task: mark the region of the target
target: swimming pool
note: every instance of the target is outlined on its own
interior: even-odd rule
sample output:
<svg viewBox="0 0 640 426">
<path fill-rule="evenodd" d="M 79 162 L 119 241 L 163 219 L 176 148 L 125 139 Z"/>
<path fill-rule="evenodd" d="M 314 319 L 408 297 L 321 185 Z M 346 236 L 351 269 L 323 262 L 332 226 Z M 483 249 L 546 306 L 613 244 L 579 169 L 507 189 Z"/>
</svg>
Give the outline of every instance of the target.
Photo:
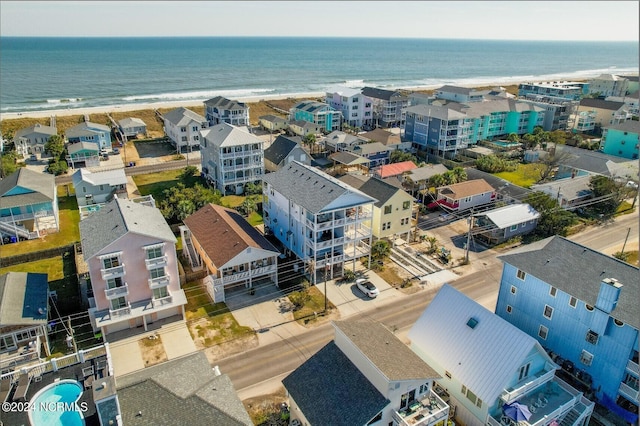
<svg viewBox="0 0 640 426">
<path fill-rule="evenodd" d="M 520 146 L 520 143 L 516 142 L 495 141 L 494 141 L 491 142 L 491 143 L 500 147 L 505 148 L 517 147 Z"/>
<path fill-rule="evenodd" d="M 78 401 L 83 391 L 82 386 L 75 380 L 67 379 L 49 385 L 37 392 L 31 400 L 31 404 L 33 408 L 29 413 L 29 419 L 32 426 L 84 426 L 85 422 L 82 413 L 82 405 Z"/>
</svg>

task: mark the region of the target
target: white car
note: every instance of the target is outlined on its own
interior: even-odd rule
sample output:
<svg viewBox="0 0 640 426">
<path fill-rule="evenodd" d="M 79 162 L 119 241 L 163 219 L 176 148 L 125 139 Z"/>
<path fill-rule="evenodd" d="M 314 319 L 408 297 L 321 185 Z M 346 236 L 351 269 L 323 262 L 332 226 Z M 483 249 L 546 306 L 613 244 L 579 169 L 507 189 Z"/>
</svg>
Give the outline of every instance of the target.
<svg viewBox="0 0 640 426">
<path fill-rule="evenodd" d="M 379 295 L 379 290 L 376 288 L 374 284 L 369 281 L 365 279 L 357 279 L 356 281 L 356 285 L 360 291 L 361 291 L 367 296 L 370 298 L 375 298 Z"/>
</svg>

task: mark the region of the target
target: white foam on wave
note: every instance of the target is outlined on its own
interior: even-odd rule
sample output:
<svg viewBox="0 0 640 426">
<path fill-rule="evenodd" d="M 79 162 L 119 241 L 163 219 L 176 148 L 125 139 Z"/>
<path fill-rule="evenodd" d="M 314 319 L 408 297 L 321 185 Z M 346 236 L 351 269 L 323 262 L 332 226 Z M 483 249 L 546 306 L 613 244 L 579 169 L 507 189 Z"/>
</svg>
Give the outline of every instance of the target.
<svg viewBox="0 0 640 426">
<path fill-rule="evenodd" d="M 83 99 L 81 98 L 65 98 L 61 99 L 48 99 L 45 101 L 49 104 L 54 104 L 71 103 L 75 103 L 79 102 Z"/>
<path fill-rule="evenodd" d="M 209 98 L 217 96 L 234 97 L 243 97 L 273 92 L 276 89 L 230 89 L 226 90 L 222 89 L 220 90 L 198 91 L 187 92 L 141 95 L 127 96 L 121 99 L 126 102 L 145 101 L 161 101 L 184 100 L 200 99 Z"/>
</svg>

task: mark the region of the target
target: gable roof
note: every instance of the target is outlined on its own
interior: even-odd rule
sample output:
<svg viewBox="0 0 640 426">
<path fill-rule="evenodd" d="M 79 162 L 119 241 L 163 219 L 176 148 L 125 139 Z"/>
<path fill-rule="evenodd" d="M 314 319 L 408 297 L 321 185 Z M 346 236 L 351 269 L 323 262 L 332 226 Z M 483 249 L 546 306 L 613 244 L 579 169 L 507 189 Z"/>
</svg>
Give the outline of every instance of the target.
<svg viewBox="0 0 640 426">
<path fill-rule="evenodd" d="M 556 156 L 559 156 L 558 164 L 586 171 L 607 176 L 612 175 L 607 162 L 619 163 L 629 163 L 630 159 L 605 154 L 601 152 L 588 150 L 564 145 L 556 145 Z M 633 160 L 631 163 L 638 164 L 638 160 Z"/>
<path fill-rule="evenodd" d="M 422 379 L 437 379 L 441 377 L 438 373 L 406 345 L 393 333 L 382 324 L 374 321 L 364 322 L 349 320 L 333 322 L 334 327 L 347 337 L 382 374 L 390 381 L 398 381 Z"/>
<path fill-rule="evenodd" d="M 253 144 L 263 144 L 262 140 L 247 131 L 245 127 L 238 127 L 225 122 L 224 122 L 202 130 L 201 131 L 202 137 L 208 140 L 216 147 L 220 147 L 235 146 Z"/>
<path fill-rule="evenodd" d="M 206 122 L 206 118 L 188 109 L 183 107 L 179 107 L 168 112 L 163 115 L 163 120 L 168 121 L 176 126 L 183 126 L 187 125 L 193 121 L 200 123 Z"/>
<path fill-rule="evenodd" d="M 341 96 L 348 97 L 356 96 L 357 95 L 361 93 L 361 90 L 359 89 L 343 86 L 337 85 L 339 86 L 334 86 L 327 89 L 326 89 L 325 93 L 333 95 L 333 94 L 337 94 Z"/>
<path fill-rule="evenodd" d="M 330 159 L 339 163 L 345 165 L 353 166 L 361 164 L 369 164 L 371 161 L 363 157 L 354 153 L 347 151 L 339 151 L 329 155 L 329 159 Z"/>
<path fill-rule="evenodd" d="M 203 102 L 207 106 L 214 107 L 218 107 L 223 109 L 232 110 L 247 109 L 247 104 L 234 100 L 230 100 L 224 97 L 220 96 L 215 97 L 210 99 Z"/>
<path fill-rule="evenodd" d="M 560 179 L 542 184 L 531 185 L 531 189 L 535 191 L 543 191 L 563 198 L 568 201 L 579 199 L 591 195 L 592 191 L 589 186 L 592 175 L 585 175 L 572 178 Z"/>
<path fill-rule="evenodd" d="M 330 105 L 325 103 L 311 100 L 303 100 L 294 105 L 292 109 L 296 110 L 300 110 L 313 113 L 319 111 L 324 111 L 322 110 L 331 111 L 335 111 Z"/>
<path fill-rule="evenodd" d="M 361 144 L 348 148 L 350 151 L 357 152 L 361 155 L 365 155 L 378 152 L 390 152 L 391 149 L 379 142 L 372 142 L 368 143 Z"/>
<path fill-rule="evenodd" d="M 3 326 L 30 325 L 42 325 L 47 323 L 48 299 L 48 275 L 40 273 L 16 272 L 9 272 L 4 274 L 0 275 L 0 322 Z"/>
<path fill-rule="evenodd" d="M 377 201 L 333 177 L 313 167 L 305 165 L 297 161 L 293 161 L 276 172 L 264 175 L 263 181 L 271 185 L 286 198 L 299 205 L 313 214 L 318 213 L 334 201 L 347 194 L 358 194 L 360 199 L 357 204 Z"/>
<path fill-rule="evenodd" d="M 524 204 L 514 204 L 487 211 L 483 213 L 474 216 L 485 216 L 500 229 L 502 229 L 528 221 L 538 219 L 540 215 L 533 207 L 526 203 Z"/>
<path fill-rule="evenodd" d="M 371 98 L 372 98 L 390 101 L 392 97 L 401 96 L 399 92 L 397 91 L 388 90 L 371 87 L 365 87 L 361 90 L 362 94 Z"/>
<path fill-rule="evenodd" d="M 440 369 L 448 372 L 481 399 L 490 404 L 495 401 L 508 385 L 513 375 L 532 351 L 537 348 L 542 356 L 548 358 L 546 353 L 535 339 L 449 285 L 445 283 L 409 331 L 408 337 L 419 355 L 426 354 Z M 478 322 L 473 329 L 466 324 L 472 317 Z"/>
<path fill-rule="evenodd" d="M 580 100 L 580 106 L 616 111 L 625 105 L 623 102 L 608 101 L 600 99 L 590 98 L 584 98 Z"/>
<path fill-rule="evenodd" d="M 264 115 L 259 117 L 259 120 L 276 123 L 286 123 L 287 120 L 279 116 L 268 114 L 269 115 Z"/>
<path fill-rule="evenodd" d="M 127 178 L 124 169 L 115 169 L 97 172 L 92 172 L 84 168 L 80 168 L 72 176 L 74 188 L 83 182 L 86 182 L 94 186 L 101 185 L 107 185 L 111 186 L 116 185 L 127 185 Z"/>
<path fill-rule="evenodd" d="M 52 136 L 57 134 L 57 128 L 36 123 L 37 124 L 24 128 L 20 129 L 15 132 L 14 138 L 18 139 L 34 133 L 39 133 L 48 135 Z"/>
<path fill-rule="evenodd" d="M 96 153 L 99 151 L 98 144 L 91 142 L 81 141 L 83 142 L 72 143 L 67 145 L 69 155 L 76 154 L 81 151 L 92 151 Z"/>
<path fill-rule="evenodd" d="M 640 282 L 638 278 L 639 268 L 559 236 L 554 236 L 513 250 L 497 258 L 565 292 L 590 305 L 595 306 L 600 289 L 601 280 L 607 278 L 615 278 L 623 285 L 617 305 L 611 316 L 640 330 L 640 306 L 637 302 L 640 298 Z"/>
<path fill-rule="evenodd" d="M 118 121 L 118 124 L 123 128 L 135 127 L 146 126 L 146 124 L 142 119 L 133 117 L 128 117 Z"/>
<path fill-rule="evenodd" d="M 491 185 L 498 194 L 520 200 L 525 199 L 523 198 L 534 191 L 514 184 L 506 180 L 486 172 L 473 168 L 464 169 L 466 170 L 468 179 L 473 180 L 478 179 L 482 179 Z"/>
<path fill-rule="evenodd" d="M 390 403 L 332 341 L 317 352 L 281 381 L 310 424 L 315 425 L 349 426 L 366 424 Z"/>
<path fill-rule="evenodd" d="M 184 219 L 184 223 L 215 265 L 219 268 L 249 247 L 257 248 L 274 252 L 279 255 L 279 251 L 238 213 L 234 210 L 210 203 L 204 206 L 196 212 Z"/>
<path fill-rule="evenodd" d="M 462 198 L 494 191 L 494 188 L 483 179 L 475 179 L 450 185 L 443 186 L 438 188 L 438 193 L 445 194 L 454 199 L 460 199 Z"/>
<path fill-rule="evenodd" d="M 0 181 L 0 195 L 2 208 L 8 208 L 49 202 L 53 202 L 56 198 L 56 193 L 55 178 L 52 174 L 40 173 L 22 167 L 13 173 Z M 13 195 L 6 195 L 16 188 L 22 188 L 30 192 Z"/>
<path fill-rule="evenodd" d="M 401 192 L 406 194 L 408 199 L 412 199 L 412 197 L 397 187 L 387 182 L 374 177 L 365 176 L 349 175 L 340 176 L 340 180 L 345 183 L 378 200 L 374 205 L 380 209 L 386 202 L 400 191 Z"/>
<path fill-rule="evenodd" d="M 406 172 L 416 169 L 418 167 L 411 161 L 402 161 L 404 162 L 392 163 L 387 165 L 383 165 L 379 167 L 376 171 L 377 175 L 378 173 L 382 179 L 392 176 L 400 175 Z"/>
<path fill-rule="evenodd" d="M 175 424 L 177 418 L 181 424 L 196 425 L 253 425 L 228 376 L 224 374 L 216 375 L 203 352 L 196 352 L 195 354 L 146 368 L 118 378 L 117 391 L 121 407 L 123 421 L 126 425 L 139 426 L 149 426 Z M 141 411 L 142 415 L 137 414 Z"/>
<path fill-rule="evenodd" d="M 300 127 L 306 130 L 317 130 L 321 128 L 321 126 L 315 123 L 303 120 L 295 120 L 293 121 L 289 121 L 289 126 L 295 126 Z"/>
<path fill-rule="evenodd" d="M 83 136 L 92 135 L 99 131 L 106 132 L 110 132 L 111 130 L 108 126 L 95 123 L 91 122 L 83 122 L 64 131 L 67 138 L 74 137 L 78 137 Z"/>
<path fill-rule="evenodd" d="M 124 199 L 115 198 L 99 210 L 92 213 L 79 223 L 80 233 L 84 259 L 89 260 L 107 246 L 129 232 L 155 238 L 175 244 L 177 240 L 161 213 L 159 209 Z"/>
<path fill-rule="evenodd" d="M 401 140 L 400 135 L 392 133 L 381 128 L 377 128 L 373 130 L 365 133 L 357 135 L 361 138 L 365 138 L 371 141 L 376 141 L 381 143 L 385 145 L 394 144 L 400 144 Z"/>
<path fill-rule="evenodd" d="M 455 93 L 457 94 L 470 95 L 471 93 L 476 91 L 476 89 L 474 89 L 458 86 L 449 85 L 445 85 L 435 90 L 441 92 Z"/>
<path fill-rule="evenodd" d="M 298 144 L 298 140 L 302 141 L 300 137 L 288 137 L 283 135 L 279 135 L 271 144 L 269 147 L 264 150 L 264 156 L 265 160 L 269 160 L 275 164 L 279 164 Z"/>
<path fill-rule="evenodd" d="M 442 164 L 427 164 L 425 166 L 413 169 L 409 171 L 407 175 L 411 180 L 415 182 L 427 180 L 433 176 L 437 174 L 443 174 L 449 170 Z"/>
<path fill-rule="evenodd" d="M 632 120 L 628 120 L 621 123 L 616 124 L 604 125 L 603 128 L 608 129 L 616 130 L 625 132 L 634 133 L 637 135 L 640 133 L 640 121 Z"/>
<path fill-rule="evenodd" d="M 347 133 L 339 130 L 335 130 L 330 133 L 326 136 L 324 140 L 325 144 L 328 144 L 334 146 L 338 144 L 342 144 L 351 145 L 355 144 L 366 143 L 367 141 L 362 139 L 358 136 Z"/>
</svg>

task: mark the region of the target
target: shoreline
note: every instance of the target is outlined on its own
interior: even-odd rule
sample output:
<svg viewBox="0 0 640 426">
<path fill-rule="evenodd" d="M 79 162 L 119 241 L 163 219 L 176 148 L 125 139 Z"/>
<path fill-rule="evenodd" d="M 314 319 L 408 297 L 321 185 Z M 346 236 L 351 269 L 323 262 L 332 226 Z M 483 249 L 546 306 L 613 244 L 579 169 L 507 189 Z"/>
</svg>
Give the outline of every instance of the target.
<svg viewBox="0 0 640 426">
<path fill-rule="evenodd" d="M 97 114 L 157 109 L 162 108 L 172 108 L 201 106 L 209 98 L 178 101 L 166 101 L 99 106 L 74 108 L 59 108 L 55 109 L 0 113 L 0 121 L 27 118 L 47 118 L 53 116 L 59 117 L 89 114 Z M 281 94 L 256 96 L 235 97 L 234 100 L 249 103 L 255 103 L 263 101 L 290 99 L 302 99 L 323 97 L 326 92 L 305 92 L 301 93 Z M 492 82 L 462 84 L 453 84 L 456 86 L 469 88 L 511 86 L 515 86 L 525 83 L 550 81 L 549 79 L 533 79 L 518 81 L 505 80 Z M 446 85 L 444 84 L 426 86 L 399 88 L 394 90 L 419 91 L 431 91 Z M 567 77 L 556 78 L 551 81 L 566 81 L 583 82 L 588 81 L 583 78 L 579 79 L 571 79 Z"/>
</svg>

